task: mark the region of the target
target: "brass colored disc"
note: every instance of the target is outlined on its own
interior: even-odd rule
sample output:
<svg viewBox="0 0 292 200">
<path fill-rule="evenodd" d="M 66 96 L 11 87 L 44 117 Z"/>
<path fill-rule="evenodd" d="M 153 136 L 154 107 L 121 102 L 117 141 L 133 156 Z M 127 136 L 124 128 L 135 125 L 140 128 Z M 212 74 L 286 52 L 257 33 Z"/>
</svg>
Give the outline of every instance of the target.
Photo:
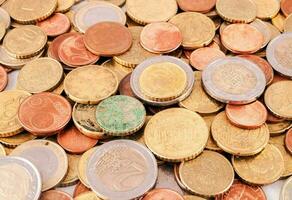
<svg viewBox="0 0 292 200">
<path fill-rule="evenodd" d="M 169 22 L 177 26 L 180 30 L 182 34 L 183 38 L 182 46 L 188 49 L 192 49 L 201 47 L 206 46 L 211 43 L 215 35 L 215 25 L 213 21 L 209 18 L 202 14 L 194 12 L 185 12 L 178 14 L 172 18 Z"/>
<path fill-rule="evenodd" d="M 103 1 L 114 4 L 114 5 L 118 6 L 122 6 L 126 1 L 127 0 L 101 0 Z"/>
<path fill-rule="evenodd" d="M 254 156 L 246 157 L 237 157 L 233 156 L 232 161 L 233 166 L 237 174 L 245 181 L 251 184 L 262 185 L 270 184 L 278 180 L 282 176 L 284 169 L 284 160 L 280 152 L 274 145 L 268 144 L 264 150 L 261 153 Z"/>
<path fill-rule="evenodd" d="M 17 58 L 27 58 L 32 57 L 37 54 L 40 53 L 45 46 L 47 42 L 47 36 L 44 32 L 43 30 L 36 26 L 32 25 L 26 25 L 28 26 L 24 26 L 17 28 L 16 28 L 7 33 L 3 41 L 3 45 L 8 52 L 12 55 Z"/>
<path fill-rule="evenodd" d="M 87 193 L 83 193 L 74 198 L 74 200 L 102 200 L 93 192 L 85 192 Z"/>
<path fill-rule="evenodd" d="M 36 136 L 32 135 L 33 134 L 26 132 L 22 132 L 24 133 L 21 133 L 17 135 L 9 137 L 4 138 L 0 138 L 0 142 L 5 145 L 9 147 L 16 147 L 21 144 L 23 143 L 37 138 Z"/>
<path fill-rule="evenodd" d="M 257 18 L 264 19 L 270 19 L 276 16 L 278 13 L 280 9 L 280 1 L 278 0 L 253 0 L 257 7 Z"/>
<path fill-rule="evenodd" d="M 148 123 L 145 129 L 144 134 L 144 139 L 147 146 L 156 156 L 163 160 L 175 162 L 192 159 L 202 152 L 207 142 L 209 135 L 207 126 L 204 120 L 199 115 L 194 112 L 185 109 L 179 108 L 172 108 L 160 112 L 152 117 Z"/>
<path fill-rule="evenodd" d="M 68 154 L 67 153 L 68 161 L 68 168 L 67 173 L 63 180 L 62 181 L 59 185 L 59 186 L 64 187 L 73 185 L 79 180 L 78 175 L 78 174 L 77 170 L 79 161 L 81 157 L 80 155 Z"/>
<path fill-rule="evenodd" d="M 280 32 L 283 32 L 284 28 L 284 26 L 285 16 L 283 14 L 279 13 L 273 18 L 272 19 L 272 24 L 276 27 L 277 27 Z"/>
<path fill-rule="evenodd" d="M 64 89 L 69 98 L 74 101 L 78 103 L 89 104 L 96 104 L 102 100 L 112 95 L 117 92 L 118 86 L 118 79 L 113 71 L 104 67 L 99 66 L 95 65 L 91 65 L 79 68 L 70 71 L 65 78 L 64 85 Z"/>
<path fill-rule="evenodd" d="M 235 0 L 237 1 L 231 0 L 217 0 L 216 5 L 216 9 L 218 14 L 225 20 L 232 23 L 248 23 L 253 21 L 256 17 L 257 13 L 257 9 L 256 5 L 253 0 Z"/>
<path fill-rule="evenodd" d="M 9 91 L 5 91 L 0 93 L 0 137 L 7 137 L 16 135 L 22 131 L 23 129 L 18 119 L 18 109 L 23 100 L 30 96 L 31 95 L 27 92 L 18 90 L 13 90 Z"/>
<path fill-rule="evenodd" d="M 285 19 L 284 24 L 284 32 L 292 32 L 292 14 L 291 14 Z"/>
<path fill-rule="evenodd" d="M 211 132 L 211 127 L 214 120 L 217 114 L 213 114 L 211 115 L 203 116 L 203 118 L 205 121 L 209 130 L 210 135 L 209 136 L 206 147 L 205 148 L 209 150 L 218 151 L 222 151 L 222 149 L 218 146 L 214 140 L 212 135 Z"/>
<path fill-rule="evenodd" d="M 222 112 L 217 115 L 212 124 L 211 131 L 214 139 L 219 147 L 223 149 L 224 151 L 234 155 L 245 156 L 249 156 L 254 155 L 260 152 L 264 149 L 267 144 L 269 140 L 269 132 L 268 128 L 266 124 L 263 125 L 259 128 L 250 130 L 244 129 L 239 128 L 231 124 L 228 120 L 225 112 Z"/>
<path fill-rule="evenodd" d="M 203 151 L 203 153 L 199 156 L 193 160 L 186 162 L 181 163 L 179 167 L 179 174 L 182 182 L 186 187 L 189 190 L 196 194 L 204 196 L 214 196 L 222 193 L 228 190 L 232 184 L 234 179 L 234 172 L 231 164 L 225 157 L 218 153 L 211 151 Z"/>
<path fill-rule="evenodd" d="M 6 156 L 6 152 L 4 147 L 1 143 L 0 146 L 0 158 L 2 156 Z"/>
<path fill-rule="evenodd" d="M 73 0 L 57 0 L 57 7 L 55 11 L 55 12 L 59 12 L 64 13 L 66 12 L 74 5 L 75 1 Z"/>
<path fill-rule="evenodd" d="M 5 23 L 1 22 L 0 23 L 0 42 L 2 40 L 6 33 L 6 27 Z"/>
<path fill-rule="evenodd" d="M 61 82 L 52 92 L 52 93 L 61 95 L 63 93 L 64 89 L 64 80 L 62 81 Z"/>
<path fill-rule="evenodd" d="M 131 68 L 126 67 L 120 64 L 115 61 L 113 60 L 115 59 L 110 59 L 112 60 L 109 60 L 103 63 L 102 66 L 109 69 L 113 71 L 118 78 L 119 82 L 126 76 L 134 70 Z"/>
<path fill-rule="evenodd" d="M 145 69 L 141 74 L 139 81 L 140 87 L 145 96 L 146 96 L 152 100 L 161 101 L 166 101 L 174 99 L 179 96 L 183 93 L 187 85 L 187 76 L 184 70 L 177 65 L 169 62 L 164 62 L 162 63 L 152 64 Z"/>
<path fill-rule="evenodd" d="M 203 114 L 209 114 L 217 112 L 225 106 L 221 103 L 212 98 L 207 94 L 203 88 L 202 81 L 202 73 L 198 71 L 197 71 L 195 72 L 194 73 L 195 79 L 195 83 L 193 87 L 192 93 L 184 100 L 179 103 L 180 106 L 190 110 L 196 112 Z"/>
<path fill-rule="evenodd" d="M 19 23 L 24 24 L 29 24 L 34 22 L 43 20 L 50 16 L 55 10 L 57 6 L 57 0 L 25 0 L 27 1 L 19 0 L 12 0 L 11 6 L 9 9 L 9 13 L 13 19 Z"/>
<path fill-rule="evenodd" d="M 268 22 L 265 22 L 265 24 L 269 27 L 271 34 L 271 40 L 275 38 L 281 34 L 277 27 L 275 27 L 272 23 Z"/>
<path fill-rule="evenodd" d="M 207 199 L 198 196 L 190 195 L 186 195 L 184 196 L 183 196 L 185 200 L 205 200 Z"/>
<path fill-rule="evenodd" d="M 282 122 L 273 123 L 269 123 L 267 124 L 268 126 L 269 131 L 271 136 L 277 136 L 282 134 L 286 131 L 290 129 L 292 126 L 292 122 L 290 121 L 280 121 Z"/>
</svg>

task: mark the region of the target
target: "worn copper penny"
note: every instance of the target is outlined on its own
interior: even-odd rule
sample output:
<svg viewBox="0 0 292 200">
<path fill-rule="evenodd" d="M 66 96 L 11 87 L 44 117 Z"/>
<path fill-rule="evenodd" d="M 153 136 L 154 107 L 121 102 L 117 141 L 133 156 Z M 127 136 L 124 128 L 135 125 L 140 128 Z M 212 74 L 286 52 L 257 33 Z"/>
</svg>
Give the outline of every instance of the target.
<svg viewBox="0 0 292 200">
<path fill-rule="evenodd" d="M 0 92 L 4 90 L 7 85 L 8 81 L 8 76 L 6 71 L 5 68 L 4 69 L 1 65 L 0 67 Z"/>
<path fill-rule="evenodd" d="M 221 50 L 209 47 L 203 47 L 205 48 L 200 48 L 192 52 L 189 59 L 190 61 L 190 63 L 195 69 L 200 70 L 204 70 L 205 67 L 212 62 L 219 58 L 221 58 L 225 57 L 225 55 Z"/>
<path fill-rule="evenodd" d="M 42 136 L 46 136 L 54 134 L 59 131 L 63 129 L 67 124 L 71 118 L 71 114 L 72 110 L 70 103 L 63 97 L 59 95 L 51 93 L 46 92 L 42 93 L 36 94 L 25 99 L 20 106 L 18 113 L 18 117 L 21 124 L 26 130 L 36 135 Z"/>
<path fill-rule="evenodd" d="M 184 11 L 199 12 L 204 13 L 208 12 L 215 6 L 216 2 L 216 0 L 177 0 L 177 2 L 180 8 Z"/>
<path fill-rule="evenodd" d="M 60 13 L 56 13 L 49 18 L 43 21 L 37 23 L 37 27 L 38 25 L 47 35 L 52 37 L 60 35 L 66 32 L 70 29 L 70 21 L 66 15 Z"/>
<path fill-rule="evenodd" d="M 97 55 L 104 56 L 111 56 L 118 55 L 122 54 L 128 50 L 129 50 L 132 44 L 132 36 L 128 28 L 127 28 L 119 23 L 113 22 L 102 22 L 94 25 L 89 28 L 85 33 L 84 41 L 86 46 L 88 50 Z"/>
<path fill-rule="evenodd" d="M 58 52 L 59 57 L 62 62 L 67 65 L 71 67 L 75 67 L 93 64 L 97 61 L 98 61 L 99 57 L 93 54 L 89 51 L 86 48 L 84 44 L 84 36 L 80 34 L 77 33 L 67 38 L 60 44 Z"/>
<path fill-rule="evenodd" d="M 287 16 L 291 14 L 292 12 L 292 1 L 290 0 L 281 0 L 281 9 L 284 15 Z"/>
<path fill-rule="evenodd" d="M 96 145 L 98 141 L 98 140 L 90 138 L 84 135 L 73 125 L 65 129 L 60 132 L 57 137 L 57 142 L 66 150 L 72 153 L 82 153 L 90 149 Z"/>
<path fill-rule="evenodd" d="M 78 196 L 83 193 L 89 192 L 92 191 L 80 182 L 76 185 L 76 186 L 74 190 L 73 196 L 74 198 Z"/>
<path fill-rule="evenodd" d="M 265 74 L 267 85 L 271 84 L 272 80 L 273 82 L 274 74 L 273 69 L 271 65 L 264 59 L 258 56 L 254 55 L 241 55 L 238 57 L 244 58 L 256 64 L 263 72 Z"/>
<path fill-rule="evenodd" d="M 175 200 L 184 200 L 184 199 L 181 195 L 174 191 L 169 189 L 154 189 L 145 195 L 142 199 L 143 200 Z"/>
<path fill-rule="evenodd" d="M 266 200 L 266 197 L 264 192 L 261 187 L 257 186 L 251 186 L 243 183 L 237 180 L 236 179 L 230 189 L 226 192 L 215 197 L 215 200 Z"/>
<path fill-rule="evenodd" d="M 148 25 L 144 27 L 141 33 L 140 38 L 140 42 L 143 47 L 144 48 L 149 51 L 155 53 L 168 53 L 175 50 L 181 45 L 182 41 L 182 35 L 179 29 L 174 25 L 170 23 L 166 22 L 159 22 L 155 23 L 149 24 Z"/>
<path fill-rule="evenodd" d="M 135 97 L 135 96 L 131 88 L 130 83 L 131 73 L 129 74 L 120 81 L 122 82 L 120 82 L 118 90 L 121 95 L 132 96 L 130 97 Z"/>
<path fill-rule="evenodd" d="M 38 200 L 73 200 L 73 198 L 68 194 L 64 192 L 56 190 L 50 190 L 42 193 L 40 199 Z"/>
<path fill-rule="evenodd" d="M 292 129 L 290 129 L 287 133 L 285 139 L 285 145 L 288 151 L 292 154 Z"/>
</svg>

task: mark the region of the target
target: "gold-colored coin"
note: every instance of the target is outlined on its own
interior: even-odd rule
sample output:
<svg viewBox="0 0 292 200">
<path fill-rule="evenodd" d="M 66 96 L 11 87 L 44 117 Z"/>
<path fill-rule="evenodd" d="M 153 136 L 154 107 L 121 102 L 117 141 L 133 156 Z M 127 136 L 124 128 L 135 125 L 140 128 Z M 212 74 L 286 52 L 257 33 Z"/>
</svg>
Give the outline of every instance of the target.
<svg viewBox="0 0 292 200">
<path fill-rule="evenodd" d="M 291 14 L 285 19 L 284 23 L 284 27 L 282 28 L 284 28 L 284 32 L 292 32 L 292 14 Z"/>
<path fill-rule="evenodd" d="M 285 135 L 280 135 L 282 136 L 271 137 L 269 141 L 269 143 L 274 145 L 274 146 L 278 148 L 278 149 L 281 153 L 283 157 L 284 161 L 284 171 L 282 175 L 282 177 L 287 177 L 292 175 L 292 156 L 285 147 Z"/>
<path fill-rule="evenodd" d="M 278 180 L 282 176 L 284 169 L 284 160 L 280 152 L 274 145 L 268 144 L 264 150 L 261 153 L 254 156 L 246 157 L 237 157 L 233 156 L 232 160 L 233 166 L 236 172 L 242 179 L 251 184 L 263 185 L 270 184 Z"/>
<path fill-rule="evenodd" d="M 278 0 L 253 0 L 257 7 L 257 18 L 264 19 L 270 19 L 276 16 L 278 13 L 280 9 L 280 1 Z"/>
<path fill-rule="evenodd" d="M 55 12 L 59 12 L 64 13 L 66 12 L 74 5 L 75 1 L 73 0 L 57 0 L 57 7 L 55 11 Z"/>
<path fill-rule="evenodd" d="M 182 34 L 183 38 L 182 46 L 188 49 L 192 49 L 201 47 L 206 46 L 211 43 L 215 35 L 215 25 L 213 21 L 209 18 L 202 14 L 194 12 L 185 12 L 178 14 L 172 18 L 169 22 L 177 26 L 180 30 Z"/>
<path fill-rule="evenodd" d="M 213 138 L 212 134 L 211 133 L 211 127 L 214 120 L 217 114 L 211 114 L 213 115 L 203 116 L 203 118 L 205 121 L 209 130 L 209 137 L 207 142 L 206 149 L 216 151 L 222 151 L 222 149 L 218 146 Z"/>
<path fill-rule="evenodd" d="M 64 80 L 62 81 L 61 82 L 52 92 L 53 93 L 61 95 L 63 93 L 64 89 Z"/>
<path fill-rule="evenodd" d="M 114 4 L 114 5 L 118 6 L 122 6 L 126 1 L 127 0 L 101 0 L 103 1 Z"/>
<path fill-rule="evenodd" d="M 101 200 L 99 197 L 98 198 L 94 192 L 85 192 L 87 193 L 83 193 L 74 198 L 74 200 Z"/>
<path fill-rule="evenodd" d="M 189 160 L 195 157 L 202 152 L 207 142 L 209 135 L 207 126 L 205 122 L 202 117 L 196 113 L 185 109 L 179 108 L 172 108 L 160 112 L 153 116 L 146 126 L 144 133 L 144 139 L 147 146 L 156 156 L 163 160 L 176 162 L 185 160 Z"/>
<path fill-rule="evenodd" d="M 133 43 L 130 49 L 125 53 L 121 55 L 113 57 L 114 60 L 118 63 L 125 66 L 134 68 L 139 64 L 148 58 L 150 58 L 158 55 L 147 51 L 141 46 L 140 41 L 140 35 L 143 29 L 143 27 L 137 26 L 132 26 L 134 27 L 130 27 L 129 29 L 132 35 L 133 41 Z"/>
<path fill-rule="evenodd" d="M 287 119 L 292 119 L 292 81 L 281 81 L 271 85 L 266 91 L 264 97 L 265 103 L 269 110 L 276 116 Z"/>
<path fill-rule="evenodd" d="M 283 32 L 284 28 L 285 16 L 283 14 L 279 13 L 273 18 L 272 19 L 272 24 L 281 32 Z"/>
<path fill-rule="evenodd" d="M 1 143 L 0 146 L 0 158 L 2 156 L 6 156 L 6 152 L 4 147 Z"/>
<path fill-rule="evenodd" d="M 190 195 L 185 195 L 183 196 L 184 200 L 205 200 L 207 199 L 198 196 Z"/>
<path fill-rule="evenodd" d="M 245 156 L 255 155 L 263 150 L 267 144 L 269 140 L 269 132 L 268 128 L 266 124 L 262 125 L 260 128 L 248 130 L 249 129 L 242 129 L 235 126 L 230 123 L 227 117 L 225 112 L 220 112 L 215 118 L 212 124 L 211 131 L 214 139 L 219 147 L 224 150 L 224 151 L 234 155 Z"/>
<path fill-rule="evenodd" d="M 217 0 L 216 5 L 216 10 L 219 15 L 225 20 L 232 23 L 248 23 L 253 21 L 256 17 L 257 13 L 257 9 L 256 5 L 253 0 L 235 0 L 237 1 L 231 0 Z"/>
<path fill-rule="evenodd" d="M 19 107 L 23 100 L 29 96 L 31 95 L 27 92 L 18 90 L 11 90 L 9 91 L 5 91 L 0 93 L 0 137 L 7 137 L 11 136 L 16 135 L 22 131 L 23 129 L 18 119 L 18 111 Z"/>
<path fill-rule="evenodd" d="M 81 158 L 79 160 L 77 170 L 78 177 L 79 179 L 82 183 L 83 184 L 87 187 L 90 188 L 86 174 L 86 172 L 87 164 L 91 155 L 96 151 L 98 147 L 94 147 L 96 148 L 92 148 L 87 151 L 86 152 L 82 154 Z"/>
<path fill-rule="evenodd" d="M 202 81 L 202 72 L 196 71 L 195 73 L 194 71 L 195 80 L 195 84 L 194 84 L 192 92 L 189 97 L 186 98 L 186 99 L 179 103 L 180 106 L 190 110 L 196 112 L 203 114 L 209 114 L 217 112 L 225 106 L 221 103 L 212 98 L 207 94 L 203 88 Z"/>
<path fill-rule="evenodd" d="M 177 13 L 178 7 L 176 1 L 177 0 L 146 0 L 148 1 L 140 0 L 127 0 L 126 3 L 126 8 L 128 16 L 137 23 L 145 25 L 149 23 L 165 21 L 167 21 Z"/>
<path fill-rule="evenodd" d="M 280 35 L 281 34 L 277 27 L 274 26 L 274 25 L 269 22 L 265 22 L 265 24 L 269 27 L 271 34 L 271 40 Z"/>
<path fill-rule="evenodd" d="M 57 61 L 53 59 L 49 58 L 39 58 L 33 61 L 32 61 L 27 64 L 20 70 L 17 81 L 19 88 L 30 93 L 38 93 L 43 92 L 50 91 L 56 88 L 62 80 L 63 78 L 63 69 L 61 64 Z"/>
<path fill-rule="evenodd" d="M 17 58 L 24 58 L 33 57 L 33 56 L 38 54 L 42 51 L 45 46 L 47 42 L 47 36 L 44 32 L 43 30 L 36 26 L 32 25 L 26 25 L 28 26 L 24 26 L 17 28 L 16 28 L 7 33 L 3 41 L 3 45 L 8 52 Z"/>
<path fill-rule="evenodd" d="M 0 22 L 0 42 L 2 40 L 6 33 L 6 24 L 4 22 Z"/>
<path fill-rule="evenodd" d="M 292 126 L 292 122 L 290 121 L 281 121 L 283 122 L 273 123 L 269 123 L 267 124 L 268 126 L 269 131 L 271 136 L 276 136 L 280 135 L 291 128 Z"/>
<path fill-rule="evenodd" d="M 74 101 L 78 103 L 89 104 L 97 104 L 102 100 L 116 93 L 118 86 L 118 79 L 114 72 L 107 68 L 95 65 L 87 66 L 75 69 L 68 73 L 65 78 L 64 85 L 64 89 L 69 98 Z"/>
<path fill-rule="evenodd" d="M 166 101 L 174 99 L 179 96 L 183 93 L 187 85 L 187 76 L 185 71 L 179 66 L 175 64 L 168 62 L 159 63 L 153 64 L 147 67 L 141 74 L 139 79 L 139 83 L 142 93 L 150 99 L 157 101 Z"/>
<path fill-rule="evenodd" d="M 78 169 L 77 171 L 79 161 L 81 156 L 79 155 L 67 154 L 68 160 L 68 168 L 67 173 L 63 180 L 62 181 L 59 185 L 59 186 L 64 187 L 68 186 L 73 185 L 79 180 L 78 175 Z"/>
<path fill-rule="evenodd" d="M 286 180 L 281 190 L 280 199 L 281 200 L 290 200 L 288 199 L 292 200 L 289 198 L 292 197 L 292 177 L 290 177 L 290 178 Z"/>
<path fill-rule="evenodd" d="M 102 66 L 112 70 L 116 75 L 118 78 L 119 82 L 126 76 L 134 70 L 131 68 L 126 67 L 118 63 L 112 59 L 110 60 L 109 60 L 103 63 Z"/>
<path fill-rule="evenodd" d="M 231 164 L 225 157 L 218 153 L 211 151 L 203 151 L 203 153 L 195 159 L 190 161 L 181 163 L 179 167 L 179 172 L 182 183 L 187 187 L 187 189 L 191 191 L 196 194 L 204 196 L 214 196 L 222 193 L 228 190 L 232 184 L 234 179 L 234 172 Z"/>
<path fill-rule="evenodd" d="M 36 139 L 36 136 L 35 136 L 30 133 L 26 132 L 23 132 L 19 134 L 14 136 L 4 138 L 0 138 L 0 142 L 9 147 L 16 147 L 21 144 L 28 141 L 35 139 Z"/>
<path fill-rule="evenodd" d="M 57 0 L 30 0 L 26 1 L 20 0 L 10 0 L 11 2 L 9 10 L 9 13 L 13 19 L 19 23 L 26 24 L 34 23 L 34 22 L 43 20 L 50 16 L 55 10 L 57 6 Z"/>
</svg>

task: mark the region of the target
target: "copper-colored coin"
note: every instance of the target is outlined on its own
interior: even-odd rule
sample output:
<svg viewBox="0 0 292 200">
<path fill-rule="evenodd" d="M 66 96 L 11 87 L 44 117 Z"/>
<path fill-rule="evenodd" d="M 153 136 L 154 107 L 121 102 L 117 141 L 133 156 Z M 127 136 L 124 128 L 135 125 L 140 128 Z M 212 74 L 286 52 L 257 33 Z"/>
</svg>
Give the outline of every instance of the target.
<svg viewBox="0 0 292 200">
<path fill-rule="evenodd" d="M 169 189 L 154 189 L 145 195 L 142 199 L 143 200 L 184 200 L 184 199 L 181 195 L 174 191 Z"/>
<path fill-rule="evenodd" d="M 4 90 L 7 85 L 8 81 L 8 76 L 6 71 L 1 65 L 0 67 L 0 92 Z"/>
<path fill-rule="evenodd" d="M 287 16 L 291 14 L 292 12 L 292 1 L 290 0 L 281 0 L 281 9 L 284 15 Z"/>
<path fill-rule="evenodd" d="M 76 186 L 74 190 L 73 196 L 74 198 L 78 196 L 83 193 L 89 192 L 92 191 L 80 182 L 76 185 Z"/>
<path fill-rule="evenodd" d="M 97 61 L 98 61 L 99 57 L 93 54 L 89 51 L 86 48 L 84 44 L 84 36 L 80 34 L 77 33 L 67 38 L 60 44 L 58 52 L 59 57 L 62 62 L 67 65 L 71 67 L 75 67 L 93 64 Z"/>
<path fill-rule="evenodd" d="M 264 192 L 261 187 L 257 186 L 251 186 L 243 183 L 237 180 L 236 179 L 230 189 L 226 192 L 220 195 L 215 196 L 215 200 L 266 200 L 266 197 Z"/>
<path fill-rule="evenodd" d="M 51 190 L 47 191 L 41 194 L 41 196 L 39 200 L 73 200 L 73 198 L 68 194 L 64 192 L 56 190 Z"/>
<path fill-rule="evenodd" d="M 225 54 L 220 50 L 213 48 L 209 47 L 205 47 L 196 50 L 192 52 L 189 59 L 190 59 L 190 64 L 195 68 L 198 70 L 204 70 L 205 67 L 212 62 L 219 58 L 221 58 L 225 57 Z"/>
<path fill-rule="evenodd" d="M 97 55 L 104 56 L 111 56 L 118 55 L 122 54 L 128 50 L 129 50 L 132 44 L 132 36 L 129 30 L 124 26 L 119 23 L 113 22 L 102 22 L 96 24 L 92 26 L 85 32 L 85 36 L 84 39 L 85 45 L 88 49 L 88 50 Z"/>
<path fill-rule="evenodd" d="M 200 12 L 203 13 L 209 12 L 215 5 L 216 4 L 216 0 L 177 0 L 177 2 L 180 8 L 184 11 Z"/>
<path fill-rule="evenodd" d="M 267 110 L 263 104 L 259 101 L 252 102 L 254 103 L 243 105 L 234 105 L 228 104 L 226 107 L 226 114 L 231 123 L 236 126 L 242 128 L 252 129 L 257 128 L 263 125 L 265 122 L 267 118 Z"/>
<path fill-rule="evenodd" d="M 285 145 L 288 151 L 292 154 L 292 129 L 290 129 L 287 133 L 285 139 Z"/>
<path fill-rule="evenodd" d="M 66 32 L 70 29 L 70 21 L 66 15 L 60 13 L 56 13 L 44 21 L 38 22 L 37 25 L 38 26 L 49 36 L 53 36 L 52 37 L 60 35 Z"/>
<path fill-rule="evenodd" d="M 122 82 L 120 82 L 118 90 L 121 95 L 132 96 L 130 97 L 135 97 L 135 96 L 131 88 L 130 83 L 131 73 L 129 74 L 120 81 Z"/>
<path fill-rule="evenodd" d="M 148 25 L 144 27 L 141 33 L 140 38 L 140 42 L 143 47 L 147 50 L 154 53 L 168 53 L 175 50 L 181 45 L 182 41 L 182 35 L 179 29 L 174 25 L 170 23 L 166 22 L 158 22 L 156 23 L 148 24 Z"/>
<path fill-rule="evenodd" d="M 221 37 L 222 42 L 225 47 L 231 51 L 235 53 L 253 53 L 257 51 L 263 46 L 264 42 L 264 37 L 262 33 L 259 30 L 252 26 L 248 24 L 231 24 L 226 27 L 223 31 Z"/>
<path fill-rule="evenodd" d="M 72 110 L 70 103 L 62 96 L 51 93 L 44 92 L 31 96 L 24 100 L 19 109 L 18 113 L 18 117 L 21 124 L 26 130 L 36 135 L 45 136 L 53 134 L 63 129 L 67 124 L 71 118 L 71 114 Z"/>
<path fill-rule="evenodd" d="M 240 57 L 244 58 L 256 64 L 262 70 L 265 75 L 267 84 L 268 85 L 273 81 L 274 75 L 273 69 L 271 65 L 264 59 L 258 56 L 254 55 L 240 55 Z"/>
<path fill-rule="evenodd" d="M 74 125 L 71 126 L 63 130 L 58 134 L 57 139 L 58 143 L 66 150 L 72 153 L 82 153 L 92 148 L 93 147 L 97 144 L 98 140 L 90 138 L 82 134 Z"/>
</svg>

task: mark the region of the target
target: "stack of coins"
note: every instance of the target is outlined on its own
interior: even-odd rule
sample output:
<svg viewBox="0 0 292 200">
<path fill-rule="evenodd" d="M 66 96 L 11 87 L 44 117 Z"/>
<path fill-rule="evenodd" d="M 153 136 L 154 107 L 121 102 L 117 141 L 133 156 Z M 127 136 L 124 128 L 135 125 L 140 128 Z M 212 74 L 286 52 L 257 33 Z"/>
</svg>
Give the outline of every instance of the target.
<svg viewBox="0 0 292 200">
<path fill-rule="evenodd" d="M 204 200 L 208 199 L 223 200 L 276 200 L 276 197 L 269 197 L 262 186 L 272 184 L 281 179 L 286 179 L 279 196 L 280 200 L 292 200 L 292 3 L 288 0 L 88 0 L 0 0 L 0 180 L 0 200 L 103 200 Z"/>
</svg>

